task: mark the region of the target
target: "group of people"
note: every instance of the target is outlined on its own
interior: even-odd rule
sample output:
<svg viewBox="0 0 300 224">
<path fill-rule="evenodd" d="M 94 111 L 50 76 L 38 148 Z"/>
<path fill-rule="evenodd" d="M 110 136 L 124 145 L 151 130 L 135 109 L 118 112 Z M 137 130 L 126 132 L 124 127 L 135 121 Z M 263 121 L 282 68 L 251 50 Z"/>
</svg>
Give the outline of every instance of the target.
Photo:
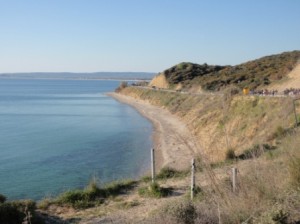
<svg viewBox="0 0 300 224">
<path fill-rule="evenodd" d="M 273 96 L 278 94 L 278 90 L 271 90 L 265 89 L 263 90 L 251 90 L 250 93 L 252 95 L 269 96 Z"/>
<path fill-rule="evenodd" d="M 288 88 L 290 89 L 285 89 L 283 93 L 285 94 L 283 95 L 300 95 L 300 88 Z"/>
<path fill-rule="evenodd" d="M 268 96 L 282 95 L 281 93 L 280 95 L 278 90 L 272 90 L 264 89 L 262 90 L 250 90 L 250 95 Z M 288 96 L 300 95 L 300 88 L 288 88 L 283 91 L 283 95 Z"/>
</svg>

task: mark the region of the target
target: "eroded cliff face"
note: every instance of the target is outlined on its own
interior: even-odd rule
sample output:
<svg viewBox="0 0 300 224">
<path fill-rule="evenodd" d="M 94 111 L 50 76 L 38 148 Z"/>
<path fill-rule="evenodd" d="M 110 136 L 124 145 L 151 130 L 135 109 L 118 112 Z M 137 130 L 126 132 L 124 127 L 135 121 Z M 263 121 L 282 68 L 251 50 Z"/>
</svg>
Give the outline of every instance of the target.
<svg viewBox="0 0 300 224">
<path fill-rule="evenodd" d="M 144 100 L 154 105 L 162 107 L 174 114 L 186 124 L 193 135 L 194 135 L 199 147 L 195 150 L 205 154 L 206 158 L 213 162 L 224 160 L 228 149 L 233 149 L 236 155 L 240 155 L 246 150 L 252 147 L 256 144 L 267 144 L 271 145 L 275 144 L 274 136 L 278 127 L 287 128 L 292 126 L 294 122 L 292 99 L 279 97 L 238 96 L 204 95 L 192 95 L 151 90 L 131 88 L 123 89 L 121 93 L 138 99 Z"/>
<path fill-rule="evenodd" d="M 161 74 L 156 75 L 149 84 L 150 87 L 154 87 L 166 89 L 169 88 L 169 84 L 164 73 L 159 73 Z"/>
</svg>

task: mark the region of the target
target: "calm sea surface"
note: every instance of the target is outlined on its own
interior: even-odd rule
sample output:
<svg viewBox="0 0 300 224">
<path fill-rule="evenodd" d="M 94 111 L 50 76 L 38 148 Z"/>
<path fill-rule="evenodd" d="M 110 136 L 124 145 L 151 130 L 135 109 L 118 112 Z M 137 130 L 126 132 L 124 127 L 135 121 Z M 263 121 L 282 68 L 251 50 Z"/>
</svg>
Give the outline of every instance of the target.
<svg viewBox="0 0 300 224">
<path fill-rule="evenodd" d="M 4 194 L 10 199 L 20 199 L 25 198 L 40 199 L 47 196 L 54 196 L 65 190 L 84 187 L 92 177 L 96 176 L 102 183 L 122 178 L 136 178 L 149 167 L 149 154 L 152 143 L 151 138 L 152 124 L 132 108 L 105 95 L 104 93 L 113 91 L 120 83 L 116 81 L 59 80 L 12 80 L 0 79 L 0 194 Z"/>
</svg>

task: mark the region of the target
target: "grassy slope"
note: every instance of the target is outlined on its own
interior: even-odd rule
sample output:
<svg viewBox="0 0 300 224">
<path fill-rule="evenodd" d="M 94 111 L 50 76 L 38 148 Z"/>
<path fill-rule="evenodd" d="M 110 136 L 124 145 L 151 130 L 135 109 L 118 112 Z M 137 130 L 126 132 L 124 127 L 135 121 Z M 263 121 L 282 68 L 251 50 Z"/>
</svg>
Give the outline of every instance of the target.
<svg viewBox="0 0 300 224">
<path fill-rule="evenodd" d="M 199 142 L 202 151 L 206 152 L 212 161 L 219 161 L 225 158 L 226 152 L 229 148 L 233 149 L 237 154 L 241 154 L 247 149 L 251 147 L 255 144 L 263 144 L 267 143 L 271 145 L 275 144 L 274 138 L 278 129 L 286 129 L 292 126 L 294 121 L 292 102 L 291 98 L 281 98 L 246 96 L 237 96 L 233 97 L 225 93 L 224 95 L 200 95 L 200 96 L 143 89 L 129 87 L 122 90 L 122 93 L 140 99 L 148 101 L 152 104 L 163 107 L 180 117 L 188 126 Z"/>
</svg>

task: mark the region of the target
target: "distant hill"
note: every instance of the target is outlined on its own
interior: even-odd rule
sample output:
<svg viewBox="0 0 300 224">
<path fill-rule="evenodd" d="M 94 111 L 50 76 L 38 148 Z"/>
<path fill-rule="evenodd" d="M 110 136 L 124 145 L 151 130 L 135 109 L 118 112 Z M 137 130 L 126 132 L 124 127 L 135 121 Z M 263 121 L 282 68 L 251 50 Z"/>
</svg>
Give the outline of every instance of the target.
<svg viewBox="0 0 300 224">
<path fill-rule="evenodd" d="M 293 51 L 264 57 L 235 66 L 224 66 L 201 64 L 203 65 L 185 62 L 181 63 L 170 68 L 155 76 L 150 85 L 154 85 L 163 88 L 182 88 L 189 89 L 197 86 L 201 86 L 201 89 L 206 90 L 216 91 L 232 85 L 242 88 L 247 87 L 251 89 L 266 88 L 271 84 L 277 83 L 279 81 L 284 80 L 287 76 L 295 67 L 299 63 L 300 57 L 300 51 Z"/>
<path fill-rule="evenodd" d="M 124 80 L 150 80 L 154 77 L 154 73 L 138 72 L 107 72 L 85 73 L 71 73 L 65 72 L 61 73 L 57 72 L 58 73 L 46 72 L 36 72 L 32 73 L 0 73 L 0 78 L 13 78 L 34 79 L 36 78 L 41 79 L 103 79 Z"/>
</svg>

